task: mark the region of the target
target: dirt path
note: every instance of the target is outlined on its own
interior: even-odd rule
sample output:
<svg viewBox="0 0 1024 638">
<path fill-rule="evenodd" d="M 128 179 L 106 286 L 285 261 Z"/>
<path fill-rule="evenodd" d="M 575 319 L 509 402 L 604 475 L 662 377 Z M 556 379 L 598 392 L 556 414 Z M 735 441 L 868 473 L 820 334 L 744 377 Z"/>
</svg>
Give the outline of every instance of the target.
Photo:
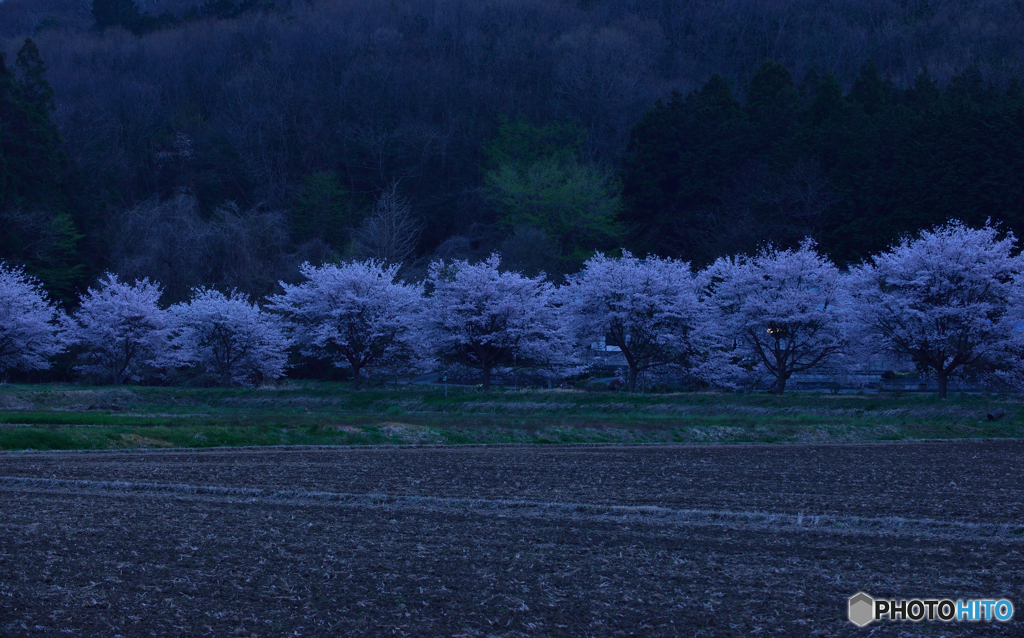
<svg viewBox="0 0 1024 638">
<path fill-rule="evenodd" d="M 1 454 L 0 470 L 0 633 L 70 635 L 456 635 L 478 636 L 563 635 L 868 635 L 845 621 L 846 597 L 860 590 L 887 597 L 1007 597 L 1024 610 L 1024 481 L 1019 470 L 1024 444 L 1017 441 L 861 445 L 623 446 L 301 449 Z M 1017 621 L 1009 624 L 897 624 L 871 627 L 880 635 L 1022 635 Z"/>
</svg>

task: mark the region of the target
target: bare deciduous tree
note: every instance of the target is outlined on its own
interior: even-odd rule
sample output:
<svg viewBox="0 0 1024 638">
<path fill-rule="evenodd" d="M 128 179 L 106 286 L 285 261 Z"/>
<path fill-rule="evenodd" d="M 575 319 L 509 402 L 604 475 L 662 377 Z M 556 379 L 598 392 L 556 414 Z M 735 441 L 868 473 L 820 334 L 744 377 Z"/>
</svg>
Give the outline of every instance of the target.
<svg viewBox="0 0 1024 638">
<path fill-rule="evenodd" d="M 401 264 L 414 254 L 422 229 L 421 223 L 412 216 L 408 200 L 400 195 L 397 190 L 397 183 L 393 183 L 381 193 L 369 216 L 355 233 L 354 252 L 359 259 L 373 259 L 389 264 Z"/>
<path fill-rule="evenodd" d="M 190 288 L 211 278 L 211 265 L 207 259 L 209 251 L 209 223 L 200 216 L 196 199 L 183 194 L 162 202 L 153 199 L 125 211 L 113 218 L 107 232 L 112 269 L 129 281 L 147 277 L 162 284 L 167 298 L 174 301 L 188 298 Z"/>
<path fill-rule="evenodd" d="M 148 277 L 163 284 L 166 298 L 173 302 L 188 299 L 193 287 L 215 285 L 237 290 L 253 296 L 261 296 L 271 291 L 279 279 L 289 278 L 302 258 L 322 256 L 326 252 L 323 246 L 314 243 L 300 247 L 298 256 L 288 252 L 288 231 L 285 216 L 279 212 L 254 209 L 246 211 L 233 204 L 222 205 L 209 220 L 200 213 L 196 200 L 188 195 L 181 194 L 166 201 L 151 200 L 124 212 L 113 220 L 108 233 L 113 270 L 130 279 Z"/>
</svg>

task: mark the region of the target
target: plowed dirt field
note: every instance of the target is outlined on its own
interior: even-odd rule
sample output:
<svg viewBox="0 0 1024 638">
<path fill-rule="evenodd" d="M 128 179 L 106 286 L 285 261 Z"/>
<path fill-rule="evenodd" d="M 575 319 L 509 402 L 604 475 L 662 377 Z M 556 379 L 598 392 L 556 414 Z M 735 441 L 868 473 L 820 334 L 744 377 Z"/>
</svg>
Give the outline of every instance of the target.
<svg viewBox="0 0 1024 638">
<path fill-rule="evenodd" d="M 494 636 L 934 636 L 1024 636 L 1024 475 L 1024 441 L 832 445 L 421 447 L 258 449 L 0 454 L 0 635 L 185 636 L 337 635 Z M 1011 623 L 877 623 L 861 630 L 846 621 L 846 599 L 861 589 L 877 597 L 1009 598 L 1019 609 Z"/>
</svg>

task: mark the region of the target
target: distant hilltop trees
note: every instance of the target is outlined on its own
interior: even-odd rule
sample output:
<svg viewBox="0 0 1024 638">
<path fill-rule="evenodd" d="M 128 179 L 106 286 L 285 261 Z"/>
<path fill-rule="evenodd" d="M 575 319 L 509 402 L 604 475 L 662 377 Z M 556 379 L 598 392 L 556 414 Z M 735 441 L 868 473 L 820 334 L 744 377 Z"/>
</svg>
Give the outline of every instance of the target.
<svg viewBox="0 0 1024 638">
<path fill-rule="evenodd" d="M 379 260 L 403 264 L 402 276 L 423 280 L 432 261 L 477 263 L 499 252 L 505 268 L 554 279 L 580 272 L 592 255 L 619 250 L 687 262 L 697 271 L 730 254 L 798 250 L 806 236 L 839 268 L 863 261 L 910 234 L 954 220 L 1024 233 L 1024 86 L 1018 34 L 1024 31 L 1024 6 L 1020 2 L 740 0 L 716 3 L 640 0 L 428 2 L 424 0 L 279 0 L 5 0 L 0 3 L 0 34 L 7 47 L 0 77 L 0 257 L 44 283 L 55 301 L 72 303 L 104 273 L 160 282 L 165 303 L 185 302 L 197 286 L 262 298 L 278 291 L 279 280 L 296 286 L 300 264 Z"/>
</svg>

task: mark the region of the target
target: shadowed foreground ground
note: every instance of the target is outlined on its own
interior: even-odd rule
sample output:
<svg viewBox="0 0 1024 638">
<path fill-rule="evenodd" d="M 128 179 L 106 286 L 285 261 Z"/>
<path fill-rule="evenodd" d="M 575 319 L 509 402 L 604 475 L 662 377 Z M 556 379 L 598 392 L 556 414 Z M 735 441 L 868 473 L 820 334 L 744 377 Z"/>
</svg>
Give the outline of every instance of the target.
<svg viewBox="0 0 1024 638">
<path fill-rule="evenodd" d="M 1024 484 L 1019 473 L 1024 441 L 840 445 L 614 446 L 466 447 L 188 450 L 63 453 L 7 453 L 0 455 L 0 635 L 457 635 L 474 636 L 581 635 L 804 636 L 869 635 L 1021 635 L 1021 624 L 892 624 L 859 631 L 845 620 L 846 597 L 860 590 L 884 597 L 1007 597 L 1024 610 Z"/>
</svg>

